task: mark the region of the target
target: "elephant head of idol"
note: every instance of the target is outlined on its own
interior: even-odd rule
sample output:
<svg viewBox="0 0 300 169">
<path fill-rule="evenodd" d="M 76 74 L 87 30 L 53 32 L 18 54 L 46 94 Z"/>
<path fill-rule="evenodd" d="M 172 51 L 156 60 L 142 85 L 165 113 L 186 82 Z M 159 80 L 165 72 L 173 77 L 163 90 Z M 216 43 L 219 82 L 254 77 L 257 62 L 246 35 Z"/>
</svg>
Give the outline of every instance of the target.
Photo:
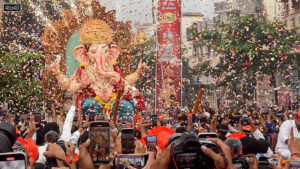
<svg viewBox="0 0 300 169">
<path fill-rule="evenodd" d="M 110 26 L 105 21 L 98 19 L 94 19 L 86 22 L 82 27 L 79 32 L 79 38 L 81 43 L 82 44 L 73 49 L 73 53 L 79 62 L 87 65 L 91 64 L 95 66 L 96 71 L 105 73 L 106 72 L 110 72 L 114 71 L 113 66 L 122 51 L 120 47 L 113 42 L 114 36 L 114 32 Z"/>
</svg>

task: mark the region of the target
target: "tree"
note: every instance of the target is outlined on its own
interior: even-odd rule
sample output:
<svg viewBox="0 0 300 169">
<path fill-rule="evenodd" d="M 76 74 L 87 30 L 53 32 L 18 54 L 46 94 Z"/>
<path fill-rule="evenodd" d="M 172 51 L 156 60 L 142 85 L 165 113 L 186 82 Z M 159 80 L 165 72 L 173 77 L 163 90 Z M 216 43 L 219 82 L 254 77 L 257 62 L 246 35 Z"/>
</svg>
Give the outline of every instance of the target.
<svg viewBox="0 0 300 169">
<path fill-rule="evenodd" d="M 150 40 L 146 42 L 142 45 L 140 44 L 135 46 L 133 51 L 132 54 L 134 57 L 134 62 L 129 66 L 133 69 L 131 70 L 136 70 L 137 66 L 141 58 L 149 67 L 149 69 L 150 70 L 146 71 L 145 76 L 140 79 L 135 86 L 140 90 L 138 91 L 143 92 L 144 100 L 151 104 L 153 108 L 155 103 L 154 97 L 155 93 L 155 76 L 156 64 L 155 60 L 156 52 L 155 47 L 156 49 L 156 44 L 152 37 Z M 143 54 L 143 59 L 142 57 Z"/>
<path fill-rule="evenodd" d="M 245 94 L 250 97 L 252 97 L 252 93 L 259 77 L 259 74 L 268 75 L 272 77 L 271 83 L 276 89 L 276 74 L 288 74 L 289 66 L 295 64 L 297 58 L 299 59 L 299 53 L 294 52 L 293 46 L 300 38 L 296 36 L 296 32 L 293 30 L 288 30 L 284 24 L 279 22 L 269 22 L 256 18 L 247 16 L 239 18 L 233 19 L 226 23 L 218 23 L 213 31 L 204 31 L 199 34 L 199 45 L 205 45 L 213 48 L 220 56 L 220 62 L 215 66 L 213 66 L 208 62 L 201 63 L 197 65 L 195 70 L 199 73 L 204 73 L 211 76 L 216 77 L 218 86 L 228 86 L 233 90 L 240 89 Z M 277 92 L 275 89 L 275 102 L 278 103 Z M 242 83 L 242 89 L 238 85 Z"/>
<path fill-rule="evenodd" d="M 198 84 L 193 84 L 195 77 L 196 74 L 191 72 L 193 72 L 193 68 L 192 70 L 189 65 L 188 59 L 183 57 L 182 60 L 182 103 L 182 107 L 188 106 L 186 107 L 190 108 L 190 109 L 194 107 L 195 103 L 196 99 L 197 101 L 198 94 L 202 86 L 201 86 Z"/>
<path fill-rule="evenodd" d="M 61 19 L 62 8 L 70 9 L 70 5 L 65 2 L 61 1 L 48 1 L 26 0 L 22 0 L 17 2 L 21 4 L 21 12 L 3 12 L 2 20 L 1 41 L 1 52 L 4 53 L 11 51 L 18 52 L 31 52 L 37 53 L 42 51 L 42 48 L 40 38 L 44 30 L 47 18 L 49 21 L 53 19 Z M 15 0 L 4 0 L 5 3 L 15 3 Z M 56 6 L 61 7 L 56 9 Z"/>
<path fill-rule="evenodd" d="M 4 55 L 0 55 L 0 101 L 3 102 L 12 103 L 14 107 L 14 111 L 22 112 L 30 111 L 30 106 L 34 106 L 37 107 L 41 106 L 41 102 L 43 98 L 42 90 L 42 86 L 40 80 L 40 71 L 43 66 L 43 56 L 39 55 L 25 53 L 15 54 L 11 53 L 7 53 Z"/>
</svg>

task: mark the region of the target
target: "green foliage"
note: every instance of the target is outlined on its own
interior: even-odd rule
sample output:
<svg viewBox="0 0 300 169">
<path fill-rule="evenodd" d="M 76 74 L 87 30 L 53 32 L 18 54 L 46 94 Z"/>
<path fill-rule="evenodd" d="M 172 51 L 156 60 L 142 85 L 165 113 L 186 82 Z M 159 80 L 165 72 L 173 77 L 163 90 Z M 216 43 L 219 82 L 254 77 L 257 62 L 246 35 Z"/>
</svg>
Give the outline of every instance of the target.
<svg viewBox="0 0 300 169">
<path fill-rule="evenodd" d="M 156 66 L 155 62 L 156 58 L 156 52 L 155 47 L 156 49 L 156 44 L 153 38 L 150 39 L 150 40 L 146 42 L 142 45 L 136 45 L 132 53 L 135 59 L 132 65 L 133 69 L 136 70 L 139 62 L 142 57 L 142 49 L 143 51 L 143 62 L 147 63 L 149 70 L 146 71 L 145 76 L 140 79 L 137 83 L 136 86 L 139 91 L 144 94 L 144 99 L 154 107 L 154 103 L 155 85 L 155 74 Z"/>
<path fill-rule="evenodd" d="M 2 2 L 9 3 L 21 3 L 21 12 L 6 12 L 2 14 L 2 22 L 1 44 L 2 48 L 1 52 L 6 52 L 13 51 L 18 52 L 22 51 L 31 52 L 38 52 L 42 50 L 41 40 L 39 40 L 44 30 L 45 22 L 45 18 L 50 20 L 54 19 L 58 20 L 62 19 L 61 12 L 62 8 L 70 9 L 70 6 L 66 2 L 60 1 L 48 1 L 26 0 L 5 0 Z"/>
<path fill-rule="evenodd" d="M 282 74 L 282 71 L 289 72 L 290 65 L 296 64 L 296 58 L 299 58 L 299 53 L 295 52 L 294 48 L 292 47 L 300 38 L 296 36 L 296 32 L 293 30 L 288 30 L 284 24 L 279 22 L 269 22 L 255 18 L 246 16 L 239 18 L 233 19 L 227 23 L 218 23 L 215 30 L 211 31 L 204 31 L 199 34 L 197 45 L 202 46 L 204 45 L 212 48 L 220 55 L 220 62 L 214 67 L 212 67 L 206 62 L 197 65 L 196 70 L 200 73 L 216 77 L 218 85 L 224 85 L 235 86 L 239 83 L 243 83 L 245 88 L 255 87 L 258 74 L 264 74 L 271 75 L 274 73 Z"/>
<path fill-rule="evenodd" d="M 1 55 L 0 58 L 0 102 L 6 101 L 7 103 L 10 99 L 13 102 L 17 111 L 25 111 L 29 109 L 29 104 L 34 104 L 35 102 L 37 106 L 41 106 L 39 102 L 43 100 L 42 87 L 39 77 L 39 73 L 43 65 L 43 57 L 40 55 L 25 53 L 14 54 L 12 53 L 6 53 L 5 55 Z"/>
</svg>

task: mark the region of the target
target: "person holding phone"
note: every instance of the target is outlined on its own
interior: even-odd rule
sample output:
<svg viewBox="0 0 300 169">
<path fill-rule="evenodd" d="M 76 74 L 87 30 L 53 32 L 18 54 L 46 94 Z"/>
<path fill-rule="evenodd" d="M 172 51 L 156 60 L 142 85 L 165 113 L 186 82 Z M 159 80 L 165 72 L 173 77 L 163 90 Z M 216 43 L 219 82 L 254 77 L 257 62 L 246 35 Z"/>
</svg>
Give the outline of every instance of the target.
<svg viewBox="0 0 300 169">
<path fill-rule="evenodd" d="M 94 165 L 98 165 L 107 164 L 111 161 L 110 160 L 109 158 L 111 145 L 110 144 L 110 123 L 106 121 L 93 121 L 95 122 L 91 122 L 89 128 L 90 129 L 89 133 L 89 137 L 91 141 L 91 143 L 89 147 L 89 152 L 92 159 Z"/>
<path fill-rule="evenodd" d="M 134 130 L 131 128 L 125 128 L 121 130 L 122 146 L 122 153 L 125 154 L 129 154 L 134 153 Z"/>
<path fill-rule="evenodd" d="M 20 153 L 21 152 L 17 153 L 6 153 L 0 154 L 0 168 L 3 169 L 27 169 L 27 161 L 26 154 L 24 153 Z"/>
<path fill-rule="evenodd" d="M 71 133 L 73 120 L 75 115 L 77 95 L 73 95 L 72 102 L 72 104 L 66 116 L 66 118 L 64 122 L 61 135 L 59 135 L 59 127 L 57 123 L 58 122 L 47 123 L 44 128 L 46 132 L 45 131 L 45 138 L 44 138 L 46 141 L 44 145 L 38 147 L 39 151 L 39 156 L 37 162 L 44 164 L 45 164 L 46 160 L 46 156 L 45 158 L 44 153 L 45 152 L 49 143 L 53 143 L 54 141 L 54 139 L 62 140 L 65 142 L 67 142 L 71 140 L 72 133 L 71 135 Z M 47 132 L 49 134 L 51 133 L 50 137 L 46 137 L 47 136 Z M 55 108 L 53 106 L 53 112 L 55 113 Z M 53 131 L 49 133 L 48 132 L 51 131 L 51 130 Z M 53 138 L 49 140 L 48 138 Z M 53 104 L 51 105 L 54 106 Z"/>
</svg>

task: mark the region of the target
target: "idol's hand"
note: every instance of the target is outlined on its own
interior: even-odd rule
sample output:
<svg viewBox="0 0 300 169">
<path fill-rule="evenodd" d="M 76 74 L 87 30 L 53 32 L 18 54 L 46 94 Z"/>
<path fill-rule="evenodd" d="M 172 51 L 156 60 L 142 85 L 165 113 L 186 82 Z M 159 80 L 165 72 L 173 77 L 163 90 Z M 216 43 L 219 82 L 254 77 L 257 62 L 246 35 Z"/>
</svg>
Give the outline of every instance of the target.
<svg viewBox="0 0 300 169">
<path fill-rule="evenodd" d="M 60 66 L 57 61 L 54 61 L 53 63 L 48 66 L 50 67 L 48 67 L 51 72 L 55 74 L 55 73 L 59 72 L 60 68 Z"/>
<path fill-rule="evenodd" d="M 138 67 L 137 72 L 141 74 L 142 73 L 146 70 L 150 69 L 149 68 L 145 62 L 142 62 L 142 59 L 141 59 L 138 65 Z"/>
</svg>

